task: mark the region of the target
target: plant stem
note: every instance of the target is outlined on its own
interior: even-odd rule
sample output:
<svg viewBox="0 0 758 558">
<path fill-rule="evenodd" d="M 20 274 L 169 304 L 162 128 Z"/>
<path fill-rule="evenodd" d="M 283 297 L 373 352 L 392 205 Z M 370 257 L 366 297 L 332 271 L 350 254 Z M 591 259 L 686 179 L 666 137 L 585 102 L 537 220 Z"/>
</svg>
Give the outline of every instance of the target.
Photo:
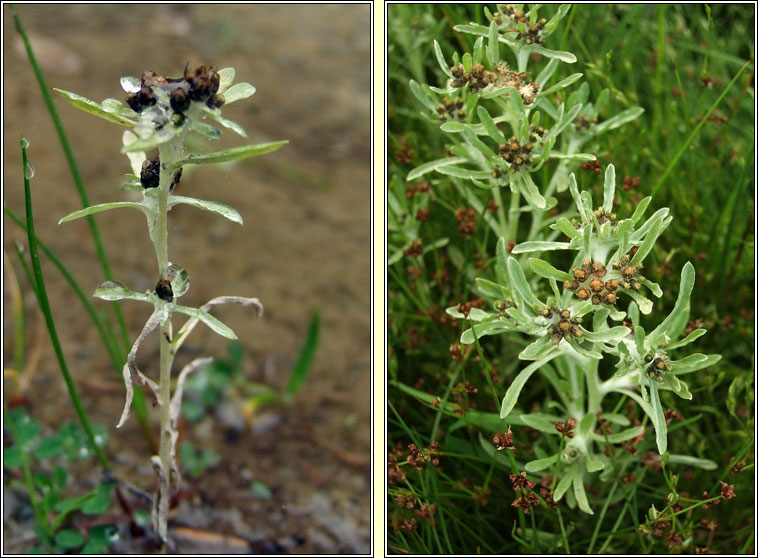
<svg viewBox="0 0 758 558">
<path fill-rule="evenodd" d="M 172 440 L 172 432 L 170 418 L 170 398 L 172 356 L 169 342 L 172 332 L 171 318 L 161 325 L 160 354 L 159 404 L 160 412 L 160 460 L 163 474 L 159 475 L 160 481 L 158 513 L 158 530 L 161 537 L 166 543 L 167 539 L 167 518 L 170 499 Z"/>
<path fill-rule="evenodd" d="M 503 205 L 502 195 L 499 187 L 497 187 L 492 189 L 493 198 L 498 207 L 497 212 L 498 221 L 500 230 L 500 236 L 507 236 L 507 226 L 505 212 Z"/>
<path fill-rule="evenodd" d="M 509 211 L 509 231 L 507 240 L 516 243 L 516 239 L 518 231 L 518 227 L 520 215 L 520 192 L 514 190 L 511 194 L 511 201 Z"/>
<path fill-rule="evenodd" d="M 159 455 L 161 470 L 159 474 L 159 497 L 158 504 L 154 509 L 154 514 L 153 521 L 163 542 L 168 544 L 167 527 L 167 519 L 170 499 L 171 476 L 174 451 L 170 412 L 171 394 L 171 369 L 173 361 L 173 353 L 171 349 L 172 331 L 171 313 L 169 310 L 167 319 L 160 324 L 160 368 L 158 401 L 160 410 L 160 442 Z M 160 181 L 158 201 L 158 213 L 151 238 L 154 244 L 160 278 L 165 279 L 168 266 L 168 236 L 167 219 L 169 190 L 174 175 L 173 163 L 181 158 L 183 138 L 181 135 L 159 148 L 160 168 Z"/>
</svg>

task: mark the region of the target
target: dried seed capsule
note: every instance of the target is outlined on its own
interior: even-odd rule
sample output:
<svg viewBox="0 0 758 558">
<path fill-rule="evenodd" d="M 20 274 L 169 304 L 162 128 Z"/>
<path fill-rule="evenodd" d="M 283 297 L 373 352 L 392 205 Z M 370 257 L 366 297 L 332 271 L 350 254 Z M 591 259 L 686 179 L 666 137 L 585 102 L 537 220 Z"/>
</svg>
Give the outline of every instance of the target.
<svg viewBox="0 0 758 558">
<path fill-rule="evenodd" d="M 140 176 L 140 180 L 142 187 L 146 189 L 159 187 L 160 181 L 160 161 L 158 156 L 151 160 L 145 160 L 143 163 Z"/>
<path fill-rule="evenodd" d="M 223 95 L 215 95 L 210 97 L 206 103 L 209 108 L 220 108 L 225 102 Z"/>
<path fill-rule="evenodd" d="M 171 107 L 175 112 L 182 113 L 189 109 L 191 102 L 189 97 L 187 93 L 183 88 L 179 87 L 171 93 L 170 102 Z"/>
<path fill-rule="evenodd" d="M 172 289 L 171 284 L 167 279 L 161 279 L 155 287 L 155 291 L 158 297 L 163 300 L 169 302 L 173 302 L 173 293 Z"/>
<path fill-rule="evenodd" d="M 473 64 L 471 73 L 474 78 L 479 79 L 483 76 L 484 69 L 483 65 L 479 64 Z"/>
<path fill-rule="evenodd" d="M 143 108 L 136 93 L 128 93 L 125 99 L 126 102 L 133 111 L 138 113 L 142 112 Z"/>
<path fill-rule="evenodd" d="M 208 75 L 210 82 L 210 94 L 215 96 L 218 91 L 220 84 L 220 75 L 216 72 L 214 70 L 210 70 Z"/>
<path fill-rule="evenodd" d="M 138 100 L 143 108 L 151 106 L 156 104 L 156 100 L 153 93 L 152 89 L 146 86 L 141 88 L 137 95 Z"/>
</svg>

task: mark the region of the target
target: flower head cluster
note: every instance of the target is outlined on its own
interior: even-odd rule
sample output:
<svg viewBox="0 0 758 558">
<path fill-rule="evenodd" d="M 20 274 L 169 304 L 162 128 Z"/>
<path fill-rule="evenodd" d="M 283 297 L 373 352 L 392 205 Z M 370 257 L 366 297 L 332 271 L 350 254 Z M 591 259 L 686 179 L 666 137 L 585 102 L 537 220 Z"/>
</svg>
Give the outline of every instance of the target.
<svg viewBox="0 0 758 558">
<path fill-rule="evenodd" d="M 460 98 L 453 100 L 445 96 L 440 104 L 437 105 L 436 110 L 441 120 L 453 119 L 458 120 L 464 120 L 467 113 L 463 109 L 464 102 L 462 98 Z"/>
<path fill-rule="evenodd" d="M 467 72 L 462 64 L 449 68 L 454 78 L 453 87 L 462 87 L 468 85 L 469 90 L 473 93 L 477 93 L 480 90 L 495 82 L 497 75 L 493 72 L 485 70 L 483 64 L 475 64 L 471 67 L 471 71 Z"/>
<path fill-rule="evenodd" d="M 580 325 L 582 321 L 581 317 L 572 317 L 570 309 L 564 309 L 560 310 L 554 306 L 552 310 L 546 307 L 538 312 L 545 318 L 550 318 L 554 319 L 548 329 L 552 345 L 558 345 L 561 341 L 565 340 L 569 341 L 574 338 L 580 338 L 585 334 Z"/>
<path fill-rule="evenodd" d="M 573 268 L 572 273 L 572 278 L 564 281 L 563 285 L 565 289 L 574 291 L 578 299 L 585 301 L 589 300 L 595 305 L 604 304 L 611 305 L 615 305 L 617 301 L 616 291 L 620 284 L 618 278 L 610 277 L 605 281 L 604 278 L 608 272 L 602 262 L 597 261 L 593 262 L 589 259 L 584 259 L 581 268 Z"/>
</svg>

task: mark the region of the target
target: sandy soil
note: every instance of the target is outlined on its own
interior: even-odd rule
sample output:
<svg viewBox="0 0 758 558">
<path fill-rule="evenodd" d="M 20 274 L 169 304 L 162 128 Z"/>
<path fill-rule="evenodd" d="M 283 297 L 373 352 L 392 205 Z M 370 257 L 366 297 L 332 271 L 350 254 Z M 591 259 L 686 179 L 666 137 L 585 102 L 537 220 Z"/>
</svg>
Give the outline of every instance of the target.
<svg viewBox="0 0 758 558">
<path fill-rule="evenodd" d="M 243 227 L 186 206 L 170 212 L 169 258 L 188 269 L 193 283 L 182 304 L 198 306 L 215 295 L 234 294 L 259 297 L 267 311 L 261 320 L 241 308 L 223 308 L 216 313 L 237 332 L 245 348 L 243 376 L 281 388 L 304 340 L 312 309 L 321 313 L 321 342 L 308 380 L 292 407 L 266 412 L 238 433 L 230 434 L 229 412 L 187 425 L 183 436 L 197 447 L 215 449 L 224 459 L 199 479 L 187 479 L 171 523 L 181 552 L 368 553 L 370 538 L 370 6 L 169 5 L 21 5 L 17 8 L 36 43 L 49 86 L 76 92 L 94 100 L 123 96 L 118 81 L 121 75 L 140 75 L 144 69 L 177 76 L 186 63 L 236 67 L 237 80 L 255 84 L 257 94 L 224 110 L 248 130 L 248 141 L 225 130 L 217 148 L 288 138 L 291 144 L 278 152 L 225 168 L 198 168 L 182 177 L 181 194 L 232 204 L 246 219 Z M 66 264 L 87 293 L 103 279 L 85 220 L 57 226 L 58 218 L 81 207 L 58 140 L 27 61 L 19 51 L 10 11 L 4 6 L 4 136 L 3 202 L 23 216 L 23 189 L 18 139 L 22 133 L 30 140 L 29 156 L 36 170 L 32 185 L 37 233 Z M 90 322 L 60 275 L 43 257 L 43 270 L 66 357 L 92 420 L 109 428 L 108 454 L 119 477 L 151 492 L 156 480 L 148 465 L 149 450 L 133 417 L 121 431 L 114 428 L 124 399 L 116 375 Z M 119 188 L 129 161 L 119 153 L 122 129 L 55 100 L 77 159 L 91 204 L 129 199 Z M 142 215 L 125 209 L 97 216 L 115 279 L 139 291 L 155 286 L 156 265 Z M 22 280 L 27 318 L 27 351 L 41 349 L 41 360 L 26 395 L 34 416 L 49 429 L 74 416 L 47 336 L 36 342 L 34 332 L 41 319 L 32 295 Z M 200 326 L 177 360 L 178 366 L 199 355 L 224 356 L 227 342 Z M 19 552 L 31 524 L 17 521 L 6 505 L 4 551 Z M 123 528 L 116 552 L 149 551 L 144 538 L 129 538 L 124 517 L 115 505 L 109 518 Z M 24 234 L 6 217 L 3 221 L 3 247 L 19 273 L 13 241 L 25 242 Z M 13 334 L 8 290 L 4 288 L 4 368 L 12 364 Z M 100 478 L 93 461 L 69 480 L 71 495 L 81 493 Z M 132 339 L 150 312 L 143 304 L 122 304 Z M 155 373 L 157 343 L 142 348 L 142 370 Z M 272 492 L 272 499 L 257 498 L 249 489 L 251 480 L 262 481 Z M 13 489 L 7 504 L 26 506 L 23 492 Z M 219 541 L 200 531 L 239 537 Z M 74 528 L 85 519 L 74 517 Z"/>
</svg>

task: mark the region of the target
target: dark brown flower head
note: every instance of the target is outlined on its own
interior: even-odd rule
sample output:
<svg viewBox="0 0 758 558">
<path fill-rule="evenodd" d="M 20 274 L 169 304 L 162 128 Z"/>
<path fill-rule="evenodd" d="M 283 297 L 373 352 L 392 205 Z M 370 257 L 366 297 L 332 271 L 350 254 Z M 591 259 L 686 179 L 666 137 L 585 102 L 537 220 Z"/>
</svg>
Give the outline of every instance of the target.
<svg viewBox="0 0 758 558">
<path fill-rule="evenodd" d="M 535 483 L 526 477 L 526 472 L 522 472 L 518 474 L 511 474 L 509 477 L 511 482 L 513 486 L 513 490 L 516 491 L 523 489 L 531 489 L 535 487 Z"/>
<path fill-rule="evenodd" d="M 396 485 L 405 480 L 406 476 L 405 473 L 397 464 L 393 463 L 388 465 L 388 483 L 392 486 Z"/>
<path fill-rule="evenodd" d="M 191 104 L 191 101 L 185 89 L 181 88 L 177 88 L 171 93 L 170 100 L 170 104 L 172 109 L 176 112 L 182 113 L 188 110 Z"/>
<path fill-rule="evenodd" d="M 141 186 L 146 189 L 159 187 L 160 183 L 160 160 L 157 155 L 154 159 L 147 159 L 143 162 L 140 177 Z"/>
<path fill-rule="evenodd" d="M 460 362 L 463 356 L 463 352 L 460 343 L 454 343 L 450 345 L 449 351 L 452 358 L 455 362 Z"/>
<path fill-rule="evenodd" d="M 516 450 L 516 446 L 513 442 L 513 435 L 510 426 L 507 431 L 503 434 L 498 433 L 494 436 L 492 441 L 498 451 L 500 451 L 505 449 Z"/>
<path fill-rule="evenodd" d="M 572 418 L 566 419 L 568 420 L 564 423 L 557 422 L 555 425 L 556 430 L 565 436 L 569 438 L 574 438 L 574 433 L 572 431 L 576 424 L 576 419 Z"/>
<path fill-rule="evenodd" d="M 721 489 L 720 498 L 727 500 L 734 498 L 736 495 L 734 491 L 734 485 L 729 485 L 721 481 Z"/>
<path fill-rule="evenodd" d="M 683 541 L 682 536 L 678 533 L 672 530 L 669 534 L 667 538 L 667 544 L 668 548 L 672 548 L 672 547 L 681 545 Z"/>
<path fill-rule="evenodd" d="M 436 505 L 432 504 L 431 505 L 427 504 L 422 504 L 418 510 L 416 510 L 416 515 L 421 518 L 429 520 L 433 522 L 433 517 L 436 510 Z"/>
<path fill-rule="evenodd" d="M 429 447 L 424 449 L 427 454 L 426 459 L 430 462 L 432 466 L 437 467 L 439 466 L 439 457 L 441 454 L 439 447 L 438 442 L 432 442 Z"/>
<path fill-rule="evenodd" d="M 423 468 L 426 459 L 422 452 L 418 448 L 415 444 L 409 444 L 408 449 L 411 453 L 407 457 L 407 462 L 413 467 L 417 469 Z"/>
<path fill-rule="evenodd" d="M 674 421 L 680 420 L 683 418 L 681 413 L 675 410 L 665 410 L 664 413 L 664 417 L 666 421 L 666 425 L 668 426 Z"/>
<path fill-rule="evenodd" d="M 411 494 L 402 494 L 402 493 L 395 496 L 395 501 L 398 507 L 409 509 L 414 509 L 416 502 L 415 497 Z"/>
<path fill-rule="evenodd" d="M 539 500 L 533 492 L 530 492 L 525 495 L 513 501 L 511 505 L 517 508 L 521 508 L 525 515 L 529 515 L 532 507 L 537 507 L 539 504 Z"/>
<path fill-rule="evenodd" d="M 418 257 L 423 256 L 423 240 L 419 238 L 412 241 L 409 247 L 404 250 L 403 253 L 405 256 Z"/>
<path fill-rule="evenodd" d="M 157 284 L 155 288 L 155 292 L 158 297 L 163 300 L 169 302 L 173 302 L 173 293 L 171 283 L 166 279 L 161 279 Z"/>
<path fill-rule="evenodd" d="M 417 528 L 417 523 L 415 519 L 404 519 L 400 525 L 400 529 L 404 531 L 411 532 L 415 531 Z"/>
<path fill-rule="evenodd" d="M 474 208 L 467 208 L 463 206 L 455 211 L 455 219 L 460 223 L 459 228 L 459 233 L 463 236 L 470 236 L 474 234 L 476 230 L 476 212 Z"/>
</svg>

